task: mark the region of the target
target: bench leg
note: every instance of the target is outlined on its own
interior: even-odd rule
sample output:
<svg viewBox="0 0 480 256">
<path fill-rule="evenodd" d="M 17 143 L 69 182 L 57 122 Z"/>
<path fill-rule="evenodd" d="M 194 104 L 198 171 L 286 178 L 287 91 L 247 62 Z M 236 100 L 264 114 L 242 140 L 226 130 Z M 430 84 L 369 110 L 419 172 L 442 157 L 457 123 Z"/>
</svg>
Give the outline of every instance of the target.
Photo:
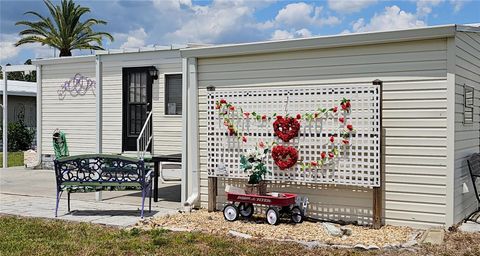
<svg viewBox="0 0 480 256">
<path fill-rule="evenodd" d="M 152 189 L 153 191 L 152 183 L 150 183 L 149 199 L 149 213 L 151 213 L 151 209 L 152 197 Z"/>
<path fill-rule="evenodd" d="M 58 215 L 58 210 L 60 198 L 61 192 L 57 187 L 56 198 L 56 202 L 55 213 L 55 217 L 59 216 Z"/>
<path fill-rule="evenodd" d="M 142 197 L 141 212 L 141 217 L 143 220 L 144 216 L 144 203 L 145 199 L 146 189 L 144 186 L 142 189 Z"/>
<path fill-rule="evenodd" d="M 68 212 L 72 211 L 70 209 L 70 195 L 71 193 L 69 189 L 67 192 L 68 207 Z"/>
</svg>

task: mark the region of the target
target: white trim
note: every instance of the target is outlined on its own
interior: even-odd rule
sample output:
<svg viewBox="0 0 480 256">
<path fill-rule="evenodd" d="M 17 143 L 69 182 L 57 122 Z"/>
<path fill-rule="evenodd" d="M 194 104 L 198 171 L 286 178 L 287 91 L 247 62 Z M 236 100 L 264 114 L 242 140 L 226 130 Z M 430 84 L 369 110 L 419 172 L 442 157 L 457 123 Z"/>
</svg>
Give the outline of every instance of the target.
<svg viewBox="0 0 480 256">
<path fill-rule="evenodd" d="M 456 65 L 455 60 L 456 60 L 455 51 L 456 46 L 455 43 L 455 38 L 449 38 L 447 41 L 447 144 L 446 179 L 446 200 L 445 227 L 447 228 L 455 224 L 454 222 L 455 214 L 454 208 L 455 206 L 455 133 L 455 70 Z"/>
<path fill-rule="evenodd" d="M 188 152 L 187 147 L 188 139 L 187 141 L 188 135 L 188 126 L 187 128 L 188 120 L 188 113 L 187 108 L 188 104 L 187 91 L 188 81 L 187 77 L 188 71 L 187 59 L 183 58 L 182 61 L 182 104 L 184 105 L 182 109 L 182 136 L 182 168 L 181 173 L 182 171 L 181 188 L 181 201 L 183 205 L 188 198 L 189 192 L 187 186 L 189 178 L 189 174 L 187 166 L 188 161 L 187 160 Z"/>
<path fill-rule="evenodd" d="M 456 25 L 443 25 L 430 27 L 391 31 L 361 33 L 307 38 L 260 42 L 224 45 L 205 47 L 181 49 L 181 57 L 214 57 L 252 54 L 267 53 L 285 51 L 290 51 L 325 48 L 362 45 L 418 40 L 451 37 L 455 35 Z"/>
<path fill-rule="evenodd" d="M 42 66 L 37 64 L 36 69 L 37 93 L 36 100 L 36 104 L 37 108 L 36 111 L 37 115 L 36 117 L 37 125 L 36 135 L 37 143 L 36 141 L 37 147 L 37 164 L 34 166 L 38 166 L 40 165 L 42 161 L 41 156 L 42 158 Z"/>
<path fill-rule="evenodd" d="M 36 69 L 37 68 L 33 65 L 13 65 L 9 66 L 4 66 L 4 70 L 7 72 L 16 72 L 31 71 L 35 71 Z"/>
<path fill-rule="evenodd" d="M 101 58 L 100 56 L 96 56 L 95 60 L 96 68 L 96 153 L 98 154 L 102 153 L 102 112 L 103 114 L 102 107 L 102 89 L 103 91 L 102 84 L 102 65 Z"/>
<path fill-rule="evenodd" d="M 3 70 L 4 83 L 3 106 L 2 104 L 3 110 L 3 168 L 7 168 L 8 166 L 8 82 L 7 84 L 8 78 L 8 74 L 6 66 L 5 66 Z"/>
<path fill-rule="evenodd" d="M 73 63 L 86 62 L 90 62 L 95 60 L 95 55 L 84 55 L 80 56 L 59 57 L 39 59 L 32 60 L 32 64 L 35 65 L 47 65 L 62 64 Z"/>
</svg>

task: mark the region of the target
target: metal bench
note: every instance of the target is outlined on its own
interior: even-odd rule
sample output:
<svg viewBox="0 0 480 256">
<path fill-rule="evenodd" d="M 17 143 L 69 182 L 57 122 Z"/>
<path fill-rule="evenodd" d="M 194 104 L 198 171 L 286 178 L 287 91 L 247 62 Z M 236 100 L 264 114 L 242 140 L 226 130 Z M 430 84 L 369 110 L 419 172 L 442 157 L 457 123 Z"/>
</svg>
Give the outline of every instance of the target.
<svg viewBox="0 0 480 256">
<path fill-rule="evenodd" d="M 89 154 L 87 155 L 81 155 L 66 157 L 54 161 L 56 180 L 56 199 L 55 218 L 57 215 L 60 198 L 63 191 L 67 190 L 68 210 L 70 213 L 70 193 L 75 188 L 79 188 L 92 187 L 96 189 L 101 189 L 104 187 L 135 187 L 141 190 L 142 194 L 141 211 L 141 218 L 144 218 L 144 203 L 147 192 L 149 196 L 149 211 L 151 211 L 152 179 L 153 171 L 146 169 L 143 160 L 115 155 L 95 154 Z"/>
<path fill-rule="evenodd" d="M 476 184 L 476 179 L 480 177 L 480 153 L 476 153 L 471 156 L 470 157 L 467 161 L 468 166 L 475 194 L 478 203 L 480 203 L 480 198 Z M 465 221 L 471 218 L 476 212 L 475 212 L 468 216 L 465 220 Z"/>
</svg>

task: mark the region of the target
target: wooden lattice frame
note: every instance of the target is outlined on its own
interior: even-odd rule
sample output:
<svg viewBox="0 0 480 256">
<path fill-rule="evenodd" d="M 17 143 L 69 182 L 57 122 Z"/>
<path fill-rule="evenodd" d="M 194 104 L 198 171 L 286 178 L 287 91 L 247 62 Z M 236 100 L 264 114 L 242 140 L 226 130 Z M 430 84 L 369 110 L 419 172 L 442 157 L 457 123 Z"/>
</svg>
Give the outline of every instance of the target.
<svg viewBox="0 0 480 256">
<path fill-rule="evenodd" d="M 271 173 L 266 176 L 266 180 L 291 181 L 314 183 L 352 185 L 370 187 L 380 187 L 380 87 L 376 85 L 352 85 L 332 86 L 317 85 L 311 86 L 280 88 L 228 89 L 218 89 L 208 92 L 208 110 L 207 114 L 208 144 L 208 177 L 247 178 L 248 174 L 242 171 L 239 164 L 241 154 L 261 140 L 268 143 L 274 141 L 279 144 L 286 145 L 291 145 L 297 148 L 303 163 L 317 160 L 322 152 L 331 150 L 332 145 L 328 141 L 332 133 L 339 137 L 345 125 L 340 123 L 335 115 L 323 120 L 301 121 L 300 136 L 287 143 L 280 141 L 273 133 L 272 124 L 273 120 L 265 121 L 245 118 L 239 110 L 229 116 L 235 123 L 239 131 L 249 136 L 246 143 L 234 136 L 228 136 L 223 123 L 223 119 L 218 113 L 215 107 L 217 102 L 223 99 L 245 111 L 261 113 L 271 116 L 275 113 L 282 115 L 290 114 L 294 116 L 298 113 L 312 113 L 318 108 L 329 108 L 338 105 L 343 98 L 351 99 L 351 113 L 347 113 L 345 123 L 351 123 L 357 131 L 349 138 L 350 146 L 337 145 L 340 153 L 334 164 L 310 169 L 303 169 L 300 164 L 286 170 L 281 170 L 273 163 L 271 156 L 267 156 L 267 166 Z"/>
</svg>

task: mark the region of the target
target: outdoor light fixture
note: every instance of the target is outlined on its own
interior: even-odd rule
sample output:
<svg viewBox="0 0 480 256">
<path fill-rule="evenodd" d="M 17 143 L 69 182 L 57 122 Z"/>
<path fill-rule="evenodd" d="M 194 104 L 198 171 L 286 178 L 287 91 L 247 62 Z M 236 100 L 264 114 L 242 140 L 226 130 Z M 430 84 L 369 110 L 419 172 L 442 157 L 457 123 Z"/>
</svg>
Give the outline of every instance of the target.
<svg viewBox="0 0 480 256">
<path fill-rule="evenodd" d="M 158 71 L 156 67 L 152 66 L 149 70 L 149 73 L 151 77 L 155 80 L 159 79 L 158 78 Z"/>
</svg>

